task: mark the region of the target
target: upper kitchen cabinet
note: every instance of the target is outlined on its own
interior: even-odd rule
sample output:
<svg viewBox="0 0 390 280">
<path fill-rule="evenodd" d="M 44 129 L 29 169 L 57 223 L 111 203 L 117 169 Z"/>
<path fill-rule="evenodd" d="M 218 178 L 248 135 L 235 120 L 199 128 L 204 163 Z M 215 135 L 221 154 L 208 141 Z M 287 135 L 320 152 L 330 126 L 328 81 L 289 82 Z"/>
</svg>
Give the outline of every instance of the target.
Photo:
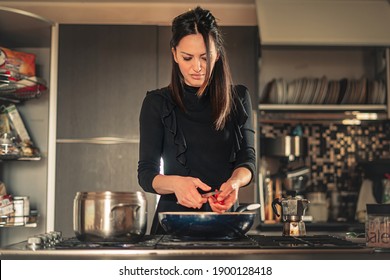
<svg viewBox="0 0 390 280">
<path fill-rule="evenodd" d="M 306 1 L 302 0 L 284 1 L 256 0 L 256 6 L 260 31 L 261 49 L 259 84 L 259 108 L 263 113 L 269 111 L 310 111 L 310 118 L 318 119 L 318 115 L 312 111 L 374 112 L 374 115 L 348 113 L 351 118 L 366 118 L 388 119 L 390 115 L 389 104 L 389 88 L 390 34 L 387 29 L 390 24 L 390 4 L 386 1 Z M 297 117 L 303 118 L 308 117 L 303 114 Z M 322 113 L 321 117 L 329 117 Z"/>
<path fill-rule="evenodd" d="M 48 90 L 38 98 L 33 98 L 25 102 L 16 102 L 16 105 L 33 142 L 39 147 L 41 156 L 40 160 L 28 161 L 4 161 L 0 163 L 0 180 L 3 181 L 7 188 L 7 193 L 17 196 L 28 196 L 30 201 L 30 209 L 34 209 L 38 210 L 39 216 L 39 221 L 37 227 L 33 228 L 6 228 L 2 229 L 0 237 L 1 244 L 16 242 L 31 235 L 45 232 L 48 213 L 48 204 L 47 200 L 50 195 L 48 191 L 49 171 L 49 140 L 51 133 L 49 119 L 51 105 L 50 95 L 51 88 L 55 88 L 51 82 L 53 57 L 52 46 L 52 35 L 54 24 L 51 22 L 31 13 L 11 8 L 0 7 L 0 46 L 12 50 L 29 53 L 35 55 L 35 70 L 36 76 L 41 78 L 46 81 Z M 8 104 L 3 99 L 1 104 Z"/>
<path fill-rule="evenodd" d="M 364 1 L 360 0 L 334 1 L 330 0 L 256 0 L 256 5 L 258 20 L 261 36 L 262 45 L 273 46 L 303 46 L 301 45 L 311 46 L 390 46 L 390 36 L 388 30 L 390 23 L 390 5 L 388 1 L 384 0 L 379 0 L 375 1 L 369 0 Z"/>
</svg>

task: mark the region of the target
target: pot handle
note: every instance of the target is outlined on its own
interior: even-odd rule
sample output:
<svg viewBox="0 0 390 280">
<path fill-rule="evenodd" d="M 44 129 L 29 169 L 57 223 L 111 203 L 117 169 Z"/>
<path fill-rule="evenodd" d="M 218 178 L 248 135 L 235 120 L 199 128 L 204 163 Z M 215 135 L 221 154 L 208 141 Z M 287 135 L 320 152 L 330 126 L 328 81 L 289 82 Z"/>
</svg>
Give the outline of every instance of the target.
<svg viewBox="0 0 390 280">
<path fill-rule="evenodd" d="M 137 217 L 137 213 L 140 208 L 140 207 L 141 206 L 132 204 L 126 203 L 118 203 L 120 204 L 113 205 L 110 210 L 111 215 L 112 213 L 113 212 L 115 208 L 124 207 L 128 207 L 133 208 L 133 218 L 135 219 Z"/>
<path fill-rule="evenodd" d="M 273 200 L 272 205 L 273 212 L 279 217 L 280 217 L 280 215 L 277 210 L 276 205 L 277 204 L 281 206 L 281 202 L 279 198 L 277 198 Z"/>
</svg>

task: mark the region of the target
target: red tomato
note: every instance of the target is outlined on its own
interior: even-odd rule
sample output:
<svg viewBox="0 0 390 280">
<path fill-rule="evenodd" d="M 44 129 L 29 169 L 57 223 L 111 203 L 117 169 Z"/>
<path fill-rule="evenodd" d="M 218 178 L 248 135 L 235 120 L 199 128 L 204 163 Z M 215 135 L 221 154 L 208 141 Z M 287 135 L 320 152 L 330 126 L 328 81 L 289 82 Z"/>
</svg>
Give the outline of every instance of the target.
<svg viewBox="0 0 390 280">
<path fill-rule="evenodd" d="M 224 201 L 222 200 L 223 201 L 218 201 L 217 199 L 219 195 L 218 193 L 214 195 L 215 200 L 221 205 L 224 205 Z"/>
</svg>

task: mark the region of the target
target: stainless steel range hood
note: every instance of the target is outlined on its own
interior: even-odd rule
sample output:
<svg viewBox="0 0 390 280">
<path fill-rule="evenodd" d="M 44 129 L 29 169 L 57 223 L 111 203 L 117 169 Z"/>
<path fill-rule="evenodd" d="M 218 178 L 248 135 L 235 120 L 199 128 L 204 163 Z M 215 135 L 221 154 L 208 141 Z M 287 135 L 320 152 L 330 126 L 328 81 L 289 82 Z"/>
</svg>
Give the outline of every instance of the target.
<svg viewBox="0 0 390 280">
<path fill-rule="evenodd" d="M 390 46 L 390 34 L 389 30 L 390 22 L 390 2 L 385 0 L 255 0 L 258 20 L 262 45 L 293 45 L 358 46 Z"/>
</svg>

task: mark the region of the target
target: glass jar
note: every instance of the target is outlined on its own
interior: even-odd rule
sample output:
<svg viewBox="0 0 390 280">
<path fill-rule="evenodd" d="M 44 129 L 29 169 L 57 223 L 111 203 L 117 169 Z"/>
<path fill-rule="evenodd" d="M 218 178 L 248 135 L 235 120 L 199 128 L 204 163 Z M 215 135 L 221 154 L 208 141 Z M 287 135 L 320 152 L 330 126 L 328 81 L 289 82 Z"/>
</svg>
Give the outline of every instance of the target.
<svg viewBox="0 0 390 280">
<path fill-rule="evenodd" d="M 390 204 L 366 204 L 367 212 L 367 216 L 365 225 L 366 243 L 367 247 L 384 248 L 390 248 Z"/>
<path fill-rule="evenodd" d="M 15 159 L 19 157 L 20 156 L 20 152 L 19 148 L 15 145 L 13 135 L 10 133 L 3 133 L 0 137 L 0 158 L 3 159 Z"/>
</svg>

